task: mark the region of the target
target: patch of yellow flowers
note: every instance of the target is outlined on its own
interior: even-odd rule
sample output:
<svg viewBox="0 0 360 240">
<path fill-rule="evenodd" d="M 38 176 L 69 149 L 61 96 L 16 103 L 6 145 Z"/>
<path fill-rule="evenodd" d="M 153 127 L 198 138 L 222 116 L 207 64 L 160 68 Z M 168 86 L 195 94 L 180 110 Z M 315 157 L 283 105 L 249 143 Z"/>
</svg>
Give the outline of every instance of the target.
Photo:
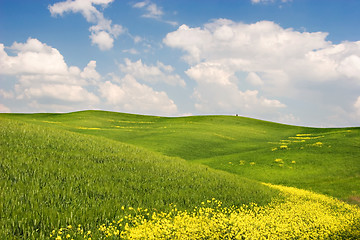
<svg viewBox="0 0 360 240">
<path fill-rule="evenodd" d="M 169 212 L 150 212 L 146 209 L 131 209 L 131 213 L 116 221 L 102 225 L 97 229 L 98 239 L 360 239 L 360 208 L 340 201 L 336 199 L 296 188 L 265 184 L 270 187 L 280 190 L 285 200 L 276 200 L 265 206 L 258 206 L 254 204 L 240 206 L 224 207 L 221 201 L 214 199 L 202 202 L 200 207 L 196 207 L 193 211 L 179 211 L 174 204 Z M 56 239 L 69 239 L 69 231 L 62 231 L 65 237 Z M 90 234 L 80 234 L 76 236 L 90 236 Z M 60 236 L 54 234 L 53 239 Z"/>
</svg>

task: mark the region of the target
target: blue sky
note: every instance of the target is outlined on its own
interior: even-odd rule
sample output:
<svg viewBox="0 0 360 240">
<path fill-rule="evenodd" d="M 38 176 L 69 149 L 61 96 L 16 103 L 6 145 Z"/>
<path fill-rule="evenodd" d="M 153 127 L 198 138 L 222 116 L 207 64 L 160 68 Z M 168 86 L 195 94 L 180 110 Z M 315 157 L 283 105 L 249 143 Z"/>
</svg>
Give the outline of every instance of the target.
<svg viewBox="0 0 360 240">
<path fill-rule="evenodd" d="M 0 0 L 0 112 L 66 112 L 93 109 L 166 116 L 204 115 L 211 114 L 239 115 L 290 124 L 327 127 L 360 125 L 360 36 L 359 21 L 360 1 L 353 0 L 197 0 L 48 0 Z"/>
</svg>

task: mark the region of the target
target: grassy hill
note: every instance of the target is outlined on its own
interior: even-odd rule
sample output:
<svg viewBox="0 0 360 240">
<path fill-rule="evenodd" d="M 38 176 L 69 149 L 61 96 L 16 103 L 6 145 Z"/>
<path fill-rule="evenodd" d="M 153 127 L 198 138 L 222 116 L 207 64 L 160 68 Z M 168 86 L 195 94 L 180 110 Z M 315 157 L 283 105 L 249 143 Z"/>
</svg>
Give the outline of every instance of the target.
<svg viewBox="0 0 360 240">
<path fill-rule="evenodd" d="M 137 206 L 167 210 L 170 203 L 176 204 L 179 209 L 187 209 L 195 207 L 198 203 L 214 197 L 229 205 L 235 204 L 239 205 L 257 201 L 260 204 L 266 204 L 273 198 L 278 197 L 278 191 L 251 180 L 196 164 L 189 164 L 182 159 L 168 157 L 139 148 L 104 138 L 73 133 L 62 130 L 7 119 L 1 116 L 0 123 L 0 239 L 18 238 L 27 239 L 35 239 L 46 238 L 51 230 L 60 226 L 74 225 L 80 223 L 89 228 L 95 228 L 106 221 L 122 214 L 121 207 Z"/>
<path fill-rule="evenodd" d="M 169 156 L 179 157 L 192 162 L 197 162 L 207 165 L 212 168 L 227 171 L 248 178 L 270 183 L 296 187 L 311 190 L 346 200 L 357 199 L 360 195 L 360 132 L 360 128 L 310 128 L 285 125 L 241 117 L 229 116 L 199 116 L 171 118 L 137 115 L 99 111 L 84 111 L 66 114 L 37 114 L 25 115 L 11 114 L 5 116 L 19 120 L 80 133 L 102 137 L 139 146 Z"/>
<path fill-rule="evenodd" d="M 253 203 L 265 206 L 275 200 L 292 199 L 287 191 L 260 182 L 291 186 L 315 191 L 355 203 L 360 194 L 360 128 L 338 129 L 325 129 L 290 126 L 241 117 L 221 116 L 202 116 L 171 118 L 135 115 L 100 111 L 85 111 L 65 114 L 0 114 L 0 217 L 0 239 L 7 239 L 11 236 L 22 239 L 46 239 L 50 230 L 63 226 L 81 224 L 88 229 L 95 229 L 101 224 L 123 215 L 122 206 L 129 207 L 155 208 L 159 211 L 171 211 L 170 203 L 176 204 L 179 210 L 191 210 L 206 200 L 214 198 L 223 202 L 223 207 Z M 357 214 L 358 209 L 335 205 L 329 199 L 323 200 L 332 212 L 324 211 L 323 206 L 301 210 L 320 201 L 306 195 L 300 199 L 305 205 L 298 208 L 299 197 L 288 204 L 303 212 L 324 212 L 324 219 L 350 212 Z"/>
</svg>

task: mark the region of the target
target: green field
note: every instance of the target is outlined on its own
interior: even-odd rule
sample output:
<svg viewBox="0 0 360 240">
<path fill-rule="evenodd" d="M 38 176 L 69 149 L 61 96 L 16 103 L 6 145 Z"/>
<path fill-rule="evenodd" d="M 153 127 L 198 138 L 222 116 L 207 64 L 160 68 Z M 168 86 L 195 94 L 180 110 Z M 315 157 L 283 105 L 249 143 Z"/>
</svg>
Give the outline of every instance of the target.
<svg viewBox="0 0 360 240">
<path fill-rule="evenodd" d="M 81 224 L 88 229 L 95 229 L 102 224 L 124 215 L 121 206 L 155 209 L 159 211 L 170 211 L 169 203 L 176 204 L 178 209 L 184 211 L 197 207 L 200 203 L 213 198 L 222 201 L 223 207 L 254 203 L 264 207 L 274 201 L 286 201 L 287 197 L 278 188 L 262 184 L 267 183 L 299 188 L 330 196 L 352 204 L 359 204 L 360 194 L 360 128 L 311 128 L 291 126 L 234 116 L 200 116 L 169 118 L 98 111 L 83 111 L 66 114 L 0 114 L 0 190 L 1 212 L 0 225 L 0 239 L 47 239 L 51 230 L 64 226 Z M 358 235 L 347 237 L 356 239 L 360 234 L 357 227 Z"/>
</svg>

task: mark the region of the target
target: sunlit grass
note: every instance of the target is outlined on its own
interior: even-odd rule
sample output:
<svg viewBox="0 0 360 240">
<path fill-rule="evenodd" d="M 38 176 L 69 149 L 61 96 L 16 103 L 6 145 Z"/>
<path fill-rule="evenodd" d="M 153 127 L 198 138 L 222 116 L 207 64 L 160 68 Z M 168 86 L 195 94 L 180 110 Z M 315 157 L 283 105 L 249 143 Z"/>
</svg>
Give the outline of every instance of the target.
<svg viewBox="0 0 360 240">
<path fill-rule="evenodd" d="M 243 207 L 251 212 L 242 215 L 235 211 L 234 218 L 238 220 L 244 215 L 249 222 L 243 221 L 241 226 L 247 230 L 246 224 L 257 226 L 261 234 L 274 234 L 259 224 L 265 222 L 281 233 L 280 239 L 290 236 L 289 228 L 292 232 L 301 231 L 299 239 L 309 236 L 334 239 L 340 236 L 344 239 L 358 239 L 358 209 L 328 197 L 332 196 L 354 203 L 359 203 L 360 165 L 360 128 L 342 129 L 320 129 L 289 126 L 244 118 L 227 116 L 199 116 L 179 118 L 166 118 L 96 111 L 87 111 L 67 114 L 0 114 L 0 239 L 48 239 L 51 233 L 53 238 L 59 237 L 51 230 L 62 228 L 61 239 L 69 239 L 76 233 L 76 238 L 90 237 L 94 239 L 107 237 L 99 228 L 103 225 L 108 231 L 111 222 L 113 227 L 121 219 L 144 216 L 148 224 L 129 225 L 127 234 L 138 229 L 156 229 L 156 222 L 146 218 L 147 213 L 164 215 L 174 212 L 174 203 L 178 213 L 188 214 L 187 219 L 196 226 L 206 226 L 211 223 L 229 222 L 228 215 L 221 215 L 224 209 L 235 209 Z M 208 207 L 206 199 L 220 199 L 223 204 L 213 212 L 215 217 L 196 222 L 201 208 Z M 173 229 L 179 229 L 179 234 L 193 227 L 187 223 L 180 226 L 173 226 L 175 218 L 171 218 L 167 234 L 171 236 Z M 274 185 L 261 185 L 257 181 L 289 186 L 297 188 L 279 188 Z M 205 230 L 216 237 L 216 227 L 209 225 Z M 327 196 L 304 192 L 298 188 L 309 189 Z M 341 229 L 334 216 L 341 218 L 345 227 Z M 269 214 L 274 218 L 268 220 L 261 212 Z M 255 208 L 257 217 L 249 218 Z M 194 237 L 200 228 L 194 227 Z M 286 219 L 294 219 L 290 226 Z M 230 231 L 236 231 L 237 222 Z M 352 216 L 347 209 L 352 209 Z M 124 229 L 118 228 L 120 234 Z"/>
<path fill-rule="evenodd" d="M 213 198 L 203 202 L 191 211 L 180 210 L 174 205 L 167 211 L 156 211 L 140 208 L 124 208 L 124 217 L 102 224 L 96 229 L 87 230 L 80 226 L 73 228 L 69 226 L 50 232 L 51 239 L 64 239 L 68 238 L 81 239 L 86 239 L 90 237 L 96 239 L 358 239 L 360 235 L 360 208 L 339 201 L 333 198 L 303 190 L 281 186 L 266 184 L 271 187 L 280 190 L 285 197 L 285 201 L 276 200 L 265 206 L 259 206 L 255 204 L 237 206 L 223 207 L 222 202 Z"/>
<path fill-rule="evenodd" d="M 121 207 L 125 206 L 155 208 L 161 211 L 166 211 L 171 203 L 176 204 L 179 209 L 190 209 L 196 206 L 198 202 L 214 197 L 223 200 L 226 205 L 239 205 L 256 201 L 260 204 L 266 204 L 278 196 L 277 191 L 254 181 L 197 164 L 191 164 L 179 158 L 171 158 L 136 147 L 96 136 L 91 136 L 0 118 L 0 239 L 49 239 L 49 233 L 52 229 L 70 225 L 77 226 L 80 222 L 85 229 L 96 229 L 98 225 L 123 214 Z"/>
<path fill-rule="evenodd" d="M 360 183 L 360 151 L 358 147 L 360 140 L 360 128 L 327 129 L 290 126 L 240 117 L 224 116 L 199 116 L 172 118 L 156 117 L 98 111 L 85 111 L 76 113 L 62 114 L 35 114 L 25 115 L 7 114 L 6 117 L 62 129 L 85 134 L 99 136 L 122 142 L 128 143 L 170 156 L 180 157 L 186 160 L 205 164 L 212 168 L 219 169 L 261 181 L 303 188 L 334 196 L 345 200 L 354 196 L 360 196 L 360 191 L 357 187 Z M 272 161 L 277 158 L 281 158 L 286 162 L 296 161 L 296 166 L 288 166 L 280 167 Z M 248 164 L 234 164 L 243 161 Z M 249 165 L 250 161 L 257 164 Z"/>
</svg>

